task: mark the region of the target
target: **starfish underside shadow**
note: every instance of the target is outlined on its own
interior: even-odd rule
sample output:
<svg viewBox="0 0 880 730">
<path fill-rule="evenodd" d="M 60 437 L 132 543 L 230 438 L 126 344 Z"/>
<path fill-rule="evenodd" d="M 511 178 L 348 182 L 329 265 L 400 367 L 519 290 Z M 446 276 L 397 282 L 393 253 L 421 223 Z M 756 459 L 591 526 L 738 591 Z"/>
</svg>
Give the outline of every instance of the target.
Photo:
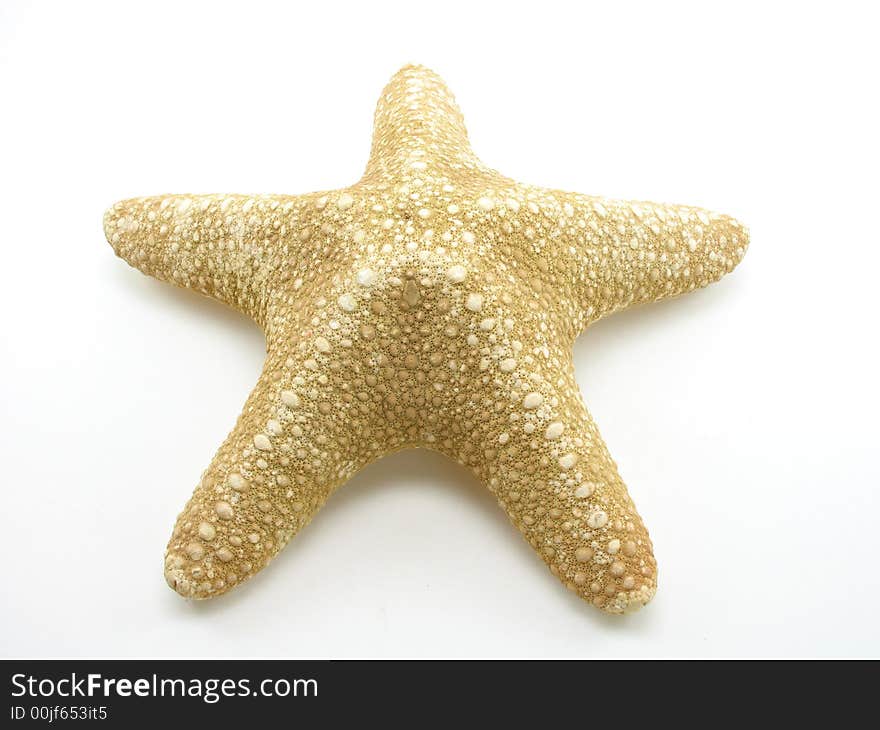
<svg viewBox="0 0 880 730">
<path fill-rule="evenodd" d="M 167 582 L 184 597 L 206 598 L 222 594 L 258 572 L 309 521 L 333 491 L 372 460 L 406 447 L 434 448 L 468 468 L 492 491 L 515 525 L 564 584 L 604 611 L 618 613 L 644 605 L 655 593 L 657 572 L 651 541 L 577 388 L 571 346 L 581 329 L 612 311 L 701 288 L 735 268 L 748 244 L 748 231 L 732 218 L 692 207 L 612 200 L 519 184 L 484 166 L 470 149 L 461 113 L 440 77 L 422 67 L 408 66 L 394 76 L 379 99 L 370 161 L 361 180 L 349 188 L 303 195 L 173 195 L 133 199 L 116 204 L 105 214 L 105 234 L 118 255 L 145 273 L 216 298 L 251 316 L 266 333 L 267 355 L 263 371 L 231 434 L 220 448 L 179 517 L 166 552 L 165 571 Z"/>
</svg>

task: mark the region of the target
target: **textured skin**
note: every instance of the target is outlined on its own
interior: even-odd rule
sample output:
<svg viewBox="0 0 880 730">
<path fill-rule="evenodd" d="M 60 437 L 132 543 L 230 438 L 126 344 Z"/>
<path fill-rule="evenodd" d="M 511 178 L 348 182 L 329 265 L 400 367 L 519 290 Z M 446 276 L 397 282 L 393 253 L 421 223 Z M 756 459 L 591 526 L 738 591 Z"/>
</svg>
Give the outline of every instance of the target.
<svg viewBox="0 0 880 730">
<path fill-rule="evenodd" d="M 347 189 L 296 196 L 189 195 L 142 198 L 117 203 L 105 214 L 105 234 L 118 255 L 148 275 L 212 296 L 252 316 L 267 333 L 266 365 L 238 420 L 179 517 L 166 551 L 165 572 L 168 583 L 184 597 L 206 598 L 222 594 L 258 572 L 305 525 L 334 490 L 368 463 L 399 448 L 433 448 L 469 468 L 495 495 L 515 525 L 564 584 L 601 609 L 617 614 L 644 605 L 656 591 L 656 565 L 649 536 L 579 393 L 573 373 L 572 343 L 582 328 L 606 314 L 635 303 L 659 300 L 707 285 L 733 269 L 745 252 L 749 234 L 735 219 L 689 207 L 615 201 L 519 184 L 482 165 L 470 149 L 461 113 L 443 82 L 425 67 L 405 67 L 394 76 L 378 102 L 371 159 L 362 180 Z"/>
</svg>

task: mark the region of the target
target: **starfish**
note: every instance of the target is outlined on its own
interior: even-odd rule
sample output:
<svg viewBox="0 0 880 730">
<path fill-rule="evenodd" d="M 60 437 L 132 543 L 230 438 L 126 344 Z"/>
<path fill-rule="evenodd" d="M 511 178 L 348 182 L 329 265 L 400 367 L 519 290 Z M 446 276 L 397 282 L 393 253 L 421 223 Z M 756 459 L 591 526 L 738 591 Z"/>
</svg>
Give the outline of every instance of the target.
<svg viewBox="0 0 880 730">
<path fill-rule="evenodd" d="M 259 572 L 310 520 L 332 492 L 370 462 L 403 448 L 422 447 L 439 451 L 467 468 L 491 490 L 514 524 L 564 585 L 607 613 L 622 613 L 645 605 L 656 592 L 657 575 L 651 540 L 580 394 L 573 369 L 572 342 L 588 324 L 625 307 L 678 295 L 708 285 L 736 267 L 748 244 L 748 231 L 733 218 L 692 207 L 612 200 L 517 183 L 482 164 L 471 150 L 461 112 L 443 81 L 424 66 L 405 66 L 390 80 L 377 105 L 371 155 L 362 179 L 348 188 L 300 195 L 170 195 L 117 202 L 104 216 L 105 233 L 116 254 L 146 274 L 218 299 L 252 317 L 266 334 L 265 366 L 237 421 L 178 518 L 165 554 L 165 580 L 182 596 L 199 599 L 221 595 Z"/>
</svg>

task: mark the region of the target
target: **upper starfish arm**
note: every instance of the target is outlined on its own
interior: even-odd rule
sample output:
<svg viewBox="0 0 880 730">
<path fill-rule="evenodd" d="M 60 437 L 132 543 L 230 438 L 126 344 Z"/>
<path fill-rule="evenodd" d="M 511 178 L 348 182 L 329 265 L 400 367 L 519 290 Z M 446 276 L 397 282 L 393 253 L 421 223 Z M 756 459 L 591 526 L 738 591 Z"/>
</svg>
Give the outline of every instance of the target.
<svg viewBox="0 0 880 730">
<path fill-rule="evenodd" d="M 475 169 L 481 166 L 469 144 L 463 116 L 450 90 L 439 76 L 425 67 L 410 64 L 397 72 L 384 89 L 376 107 L 372 148 L 364 180 L 379 179 L 406 171 L 422 171 L 430 162 Z"/>
<path fill-rule="evenodd" d="M 131 199 L 118 202 L 104 214 L 105 235 L 117 254 L 131 265 L 156 278 L 215 297 L 259 319 L 264 308 L 265 281 L 278 266 L 277 259 L 293 241 L 299 242 L 301 200 L 289 196 L 202 195 L 169 195 Z"/>
<path fill-rule="evenodd" d="M 747 229 L 732 217 L 689 206 L 613 200 L 566 193 L 557 193 L 563 237 L 568 239 L 574 259 L 575 290 L 585 323 L 630 305 L 656 301 L 708 285 L 732 270 L 741 260 L 748 245 L 749 235 Z"/>
</svg>

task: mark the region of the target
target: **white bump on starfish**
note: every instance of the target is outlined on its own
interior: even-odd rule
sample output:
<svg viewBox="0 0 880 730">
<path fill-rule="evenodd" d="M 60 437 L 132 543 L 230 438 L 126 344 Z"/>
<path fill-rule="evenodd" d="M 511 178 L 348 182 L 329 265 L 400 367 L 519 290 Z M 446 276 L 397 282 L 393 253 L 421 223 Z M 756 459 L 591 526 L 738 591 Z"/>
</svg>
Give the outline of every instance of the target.
<svg viewBox="0 0 880 730">
<path fill-rule="evenodd" d="M 558 462 L 560 466 L 563 470 L 569 470 L 576 464 L 577 460 L 577 455 L 569 453 L 559 458 Z"/>
<path fill-rule="evenodd" d="M 276 436 L 281 434 L 283 430 L 283 427 L 280 422 L 274 419 L 270 419 L 267 423 L 267 430 L 271 434 Z"/>
<path fill-rule="evenodd" d="M 467 272 L 464 266 L 458 265 L 453 265 L 447 269 L 446 275 L 448 280 L 453 283 L 461 283 L 466 278 Z"/>
<path fill-rule="evenodd" d="M 580 485 L 574 492 L 576 498 L 585 499 L 591 497 L 595 490 L 594 484 L 590 483 Z"/>
<path fill-rule="evenodd" d="M 503 372 L 508 373 L 513 371 L 517 367 L 517 362 L 515 358 L 508 357 L 503 359 L 499 364 L 499 369 Z"/>
<path fill-rule="evenodd" d="M 482 309 L 483 301 L 483 295 L 476 293 L 472 293 L 467 296 L 465 305 L 467 309 L 473 312 L 478 312 Z"/>
<path fill-rule="evenodd" d="M 338 301 L 340 308 L 347 312 L 354 312 L 357 307 L 357 302 L 354 296 L 348 293 L 346 293 L 339 296 Z"/>
<path fill-rule="evenodd" d="M 235 491 L 245 491 L 247 488 L 247 484 L 244 478 L 240 474 L 233 472 L 228 475 L 227 480 L 228 485 Z"/>
<path fill-rule="evenodd" d="M 593 549 L 589 547 L 581 547 L 576 550 L 575 555 L 576 560 L 582 563 L 586 563 L 591 561 L 594 555 Z"/>
<path fill-rule="evenodd" d="M 608 521 L 608 516 L 605 511 L 597 509 L 590 514 L 587 520 L 588 526 L 594 529 L 604 527 Z"/>
<path fill-rule="evenodd" d="M 234 555 L 229 549 L 224 547 L 217 550 L 216 553 L 217 558 L 222 562 L 229 562 L 233 559 Z"/>
<path fill-rule="evenodd" d="M 548 440 L 554 440 L 559 438 L 564 431 L 564 424 L 557 421 L 549 424 L 545 431 L 545 438 Z"/>
<path fill-rule="evenodd" d="M 523 400 L 523 407 L 530 410 L 538 408 L 543 403 L 543 397 L 541 393 L 533 392 L 525 396 Z"/>
</svg>

